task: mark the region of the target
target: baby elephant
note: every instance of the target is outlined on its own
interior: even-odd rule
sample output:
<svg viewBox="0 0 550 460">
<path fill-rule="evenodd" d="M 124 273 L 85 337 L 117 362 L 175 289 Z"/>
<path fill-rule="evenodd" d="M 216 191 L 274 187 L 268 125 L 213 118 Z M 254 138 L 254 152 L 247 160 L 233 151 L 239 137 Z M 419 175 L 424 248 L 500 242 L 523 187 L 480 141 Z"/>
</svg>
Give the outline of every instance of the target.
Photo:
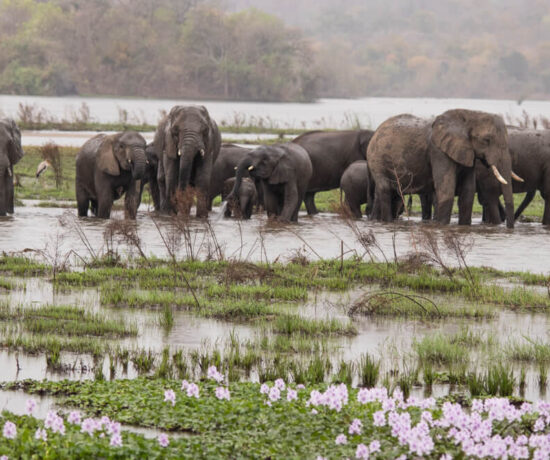
<svg viewBox="0 0 550 460">
<path fill-rule="evenodd" d="M 139 134 L 131 130 L 111 135 L 100 134 L 90 139 L 83 145 L 76 158 L 76 182 L 75 187 L 79 216 L 86 216 L 89 206 L 95 216 L 102 218 L 109 218 L 114 200 L 120 198 L 125 192 L 125 213 L 128 218 L 135 219 L 140 200 L 141 182 L 144 177 L 146 166 L 145 139 Z"/>
<path fill-rule="evenodd" d="M 354 218 L 362 218 L 361 205 L 367 203 L 368 184 L 369 182 L 368 178 L 367 161 L 356 161 L 346 168 L 342 176 L 340 182 L 340 188 L 345 194 L 345 202 L 349 208 Z"/>
<path fill-rule="evenodd" d="M 258 202 L 258 196 L 255 184 L 250 178 L 243 178 L 239 191 L 237 196 L 227 202 L 225 213 L 225 217 L 231 217 L 232 213 L 235 217 L 243 219 L 250 219 L 254 208 Z M 225 200 L 232 190 L 235 184 L 236 178 L 232 177 L 224 181 L 224 184 L 222 194 L 222 200 Z"/>
</svg>

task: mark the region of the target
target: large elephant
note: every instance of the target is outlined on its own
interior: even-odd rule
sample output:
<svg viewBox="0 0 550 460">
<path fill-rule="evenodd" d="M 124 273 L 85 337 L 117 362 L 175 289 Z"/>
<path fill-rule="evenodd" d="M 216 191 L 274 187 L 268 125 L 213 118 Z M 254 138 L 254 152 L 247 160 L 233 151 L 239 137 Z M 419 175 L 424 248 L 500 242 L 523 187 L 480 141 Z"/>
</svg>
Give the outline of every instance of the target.
<svg viewBox="0 0 550 460">
<path fill-rule="evenodd" d="M 526 193 L 526 197 L 515 213 L 516 220 L 539 190 L 545 202 L 542 225 L 550 225 L 550 129 L 544 131 L 529 129 L 508 128 L 509 146 L 512 155 L 514 172 L 520 177 L 513 181 L 513 193 Z M 491 224 L 498 224 L 502 222 L 499 197 L 501 192 L 493 178 L 487 175 L 482 171 L 476 171 L 478 198 L 483 207 L 484 221 Z"/>
<path fill-rule="evenodd" d="M 408 114 L 398 115 L 387 120 L 376 130 L 367 150 L 368 167 L 375 184 L 374 202 L 372 214 L 373 218 L 385 221 L 392 221 L 392 204 L 406 194 L 429 194 L 435 192 L 435 220 L 443 224 L 449 224 L 455 195 L 458 195 L 459 225 L 470 225 L 475 189 L 475 172 L 474 163 L 476 159 L 488 167 L 499 181 L 505 199 L 507 227 L 513 228 L 514 224 L 514 209 L 512 189 L 512 161 L 508 146 L 507 130 L 502 117 L 492 114 L 455 108 L 442 114 L 432 120 L 424 120 Z"/>
<path fill-rule="evenodd" d="M 14 213 L 14 187 L 13 166 L 23 157 L 24 153 L 21 143 L 21 134 L 14 120 L 8 118 L 0 119 L 0 216 L 4 216 L 8 213 Z"/>
<path fill-rule="evenodd" d="M 315 205 L 314 198 L 316 192 L 334 189 L 340 187 L 340 178 L 348 166 L 356 161 L 365 160 L 367 147 L 374 132 L 370 130 L 357 130 L 353 131 L 337 131 L 333 132 L 315 131 L 304 133 L 291 141 L 301 146 L 308 152 L 312 163 L 313 173 L 305 197 L 305 203 L 308 214 L 314 214 L 318 212 Z"/>
<path fill-rule="evenodd" d="M 235 177 L 236 167 L 245 156 L 252 151 L 252 149 L 238 146 L 233 144 L 224 144 L 221 145 L 219 154 L 213 166 L 211 177 L 209 192 L 209 198 L 208 202 L 209 210 L 211 210 L 212 202 L 215 197 L 223 193 L 225 181 L 230 178 Z"/>
<path fill-rule="evenodd" d="M 174 106 L 169 113 L 159 124 L 156 131 L 154 141 L 156 154 L 159 159 L 158 179 L 161 201 L 161 211 L 175 211 L 174 202 L 176 190 L 185 191 L 188 186 L 194 187 L 197 194 L 197 202 L 196 213 L 197 217 L 206 217 L 208 213 L 208 207 L 209 191 L 212 169 L 220 150 L 221 138 L 217 125 L 210 117 L 206 108 L 202 106 Z"/>
<path fill-rule="evenodd" d="M 90 207 L 94 215 L 101 218 L 109 218 L 113 202 L 125 193 L 125 213 L 128 218 L 135 219 L 140 200 L 141 184 L 146 168 L 145 140 L 138 132 L 126 131 L 111 135 L 99 134 L 88 140 L 79 151 L 76 158 L 76 180 L 75 187 L 79 216 L 86 216 Z"/>
<path fill-rule="evenodd" d="M 305 195 L 312 172 L 311 160 L 305 149 L 295 143 L 287 143 L 268 146 L 261 146 L 250 152 L 239 164 L 237 168 L 235 185 L 227 200 L 238 195 L 242 180 L 247 171 L 252 179 L 260 180 L 263 193 L 265 208 L 269 216 L 277 216 L 282 221 L 297 221 L 299 208 Z"/>
<path fill-rule="evenodd" d="M 222 192 L 222 200 L 227 201 L 226 209 L 224 214 L 226 218 L 232 216 L 242 219 L 250 219 L 255 206 L 257 205 L 258 195 L 254 181 L 248 177 L 244 177 L 239 188 L 238 194 L 234 195 L 228 202 L 227 198 L 233 189 L 236 181 L 236 177 L 232 177 L 225 180 Z"/>
</svg>

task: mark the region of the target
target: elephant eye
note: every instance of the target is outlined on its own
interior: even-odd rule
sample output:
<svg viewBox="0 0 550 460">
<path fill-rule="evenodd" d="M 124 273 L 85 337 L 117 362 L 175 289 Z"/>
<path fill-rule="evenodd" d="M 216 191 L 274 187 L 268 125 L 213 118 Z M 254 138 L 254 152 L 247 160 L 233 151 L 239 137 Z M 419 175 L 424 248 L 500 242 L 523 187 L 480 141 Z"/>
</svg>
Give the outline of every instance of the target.
<svg viewBox="0 0 550 460">
<path fill-rule="evenodd" d="M 490 145 L 491 143 L 491 138 L 489 137 L 484 137 L 486 138 L 482 138 L 484 139 L 482 140 L 485 145 Z"/>
</svg>

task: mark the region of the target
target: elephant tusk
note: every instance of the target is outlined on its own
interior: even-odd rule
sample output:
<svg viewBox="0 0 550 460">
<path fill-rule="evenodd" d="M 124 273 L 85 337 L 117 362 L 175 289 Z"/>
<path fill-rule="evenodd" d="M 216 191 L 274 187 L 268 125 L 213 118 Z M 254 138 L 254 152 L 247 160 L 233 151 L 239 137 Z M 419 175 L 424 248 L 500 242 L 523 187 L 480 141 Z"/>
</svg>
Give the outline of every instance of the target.
<svg viewBox="0 0 550 460">
<path fill-rule="evenodd" d="M 144 162 L 148 165 L 149 164 L 149 160 L 147 160 Z"/>
<path fill-rule="evenodd" d="M 178 156 L 180 156 L 181 158 L 182 154 L 182 150 L 180 149 L 178 149 Z"/>
<path fill-rule="evenodd" d="M 12 173 L 10 168 L 8 166 L 7 172 L 8 170 L 8 176 L 11 177 L 12 177 Z"/>
<path fill-rule="evenodd" d="M 524 182 L 524 179 L 522 178 L 512 171 L 511 173 L 512 179 L 514 179 L 516 181 L 520 182 Z"/>
<path fill-rule="evenodd" d="M 252 165 L 248 167 L 248 171 L 252 171 L 254 168 L 254 166 Z"/>
<path fill-rule="evenodd" d="M 205 155 L 205 150 L 203 149 L 201 149 L 200 152 L 201 157 L 204 157 Z"/>
<path fill-rule="evenodd" d="M 508 184 L 506 180 L 503 178 L 495 165 L 492 165 L 491 168 L 496 178 L 501 184 L 506 185 Z"/>
<path fill-rule="evenodd" d="M 234 170 L 237 170 L 239 168 L 236 166 L 235 165 Z"/>
</svg>

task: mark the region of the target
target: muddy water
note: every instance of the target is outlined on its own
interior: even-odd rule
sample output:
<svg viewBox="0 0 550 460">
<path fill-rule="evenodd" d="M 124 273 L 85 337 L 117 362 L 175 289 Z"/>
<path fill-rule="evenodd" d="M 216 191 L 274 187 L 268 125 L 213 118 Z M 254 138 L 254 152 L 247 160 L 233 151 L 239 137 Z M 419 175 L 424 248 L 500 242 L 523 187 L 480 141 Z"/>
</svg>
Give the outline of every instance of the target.
<svg viewBox="0 0 550 460">
<path fill-rule="evenodd" d="M 363 233 L 371 232 L 377 242 L 368 248 L 371 254 L 379 260 L 394 260 L 394 251 L 400 257 L 419 249 L 420 229 L 430 228 L 439 235 L 449 232 L 468 239 L 473 245 L 466 258 L 468 264 L 478 266 L 489 266 L 497 269 L 546 273 L 550 270 L 550 234 L 548 229 L 533 223 L 518 223 L 515 229 L 509 230 L 502 226 L 493 227 L 481 225 L 478 218 L 470 227 L 460 227 L 453 225 L 446 227 L 422 224 L 416 219 L 402 220 L 394 224 L 385 224 L 370 222 L 365 219 L 356 222 L 356 231 Z M 275 225 L 268 223 L 264 215 L 254 215 L 251 220 L 241 222 L 224 218 L 220 207 L 214 209 L 209 218 L 210 225 L 224 257 L 266 261 L 287 260 L 297 254 L 305 254 L 309 260 L 340 257 L 343 243 L 344 257 L 355 255 L 365 256 L 366 250 L 359 242 L 356 233 L 336 214 L 323 213 L 310 218 L 301 212 L 299 224 Z M 75 210 L 36 207 L 32 201 L 25 206 L 17 207 L 14 216 L 0 217 L 0 251 L 21 251 L 27 248 L 41 250 L 53 255 L 57 247 L 63 255 L 72 249 L 85 258 L 90 255 L 75 226 L 81 230 L 97 255 L 107 249 L 103 235 L 108 222 L 92 218 L 77 219 Z M 136 223 L 144 253 L 164 257 L 167 252 L 147 206 L 141 206 Z M 190 224 L 193 255 L 204 257 L 217 253 L 216 244 L 210 231 L 202 221 L 193 218 Z M 166 235 L 171 232 L 172 226 L 169 217 L 155 217 L 162 232 Z M 122 253 L 132 252 L 123 241 L 115 241 L 115 249 Z M 450 253 L 442 251 L 448 264 L 457 265 L 457 259 Z M 64 214 L 69 216 L 71 225 L 61 225 L 59 218 Z M 186 257 L 185 245 L 183 240 L 179 246 L 179 257 Z M 113 218 L 122 218 L 122 211 L 114 212 Z"/>
</svg>

